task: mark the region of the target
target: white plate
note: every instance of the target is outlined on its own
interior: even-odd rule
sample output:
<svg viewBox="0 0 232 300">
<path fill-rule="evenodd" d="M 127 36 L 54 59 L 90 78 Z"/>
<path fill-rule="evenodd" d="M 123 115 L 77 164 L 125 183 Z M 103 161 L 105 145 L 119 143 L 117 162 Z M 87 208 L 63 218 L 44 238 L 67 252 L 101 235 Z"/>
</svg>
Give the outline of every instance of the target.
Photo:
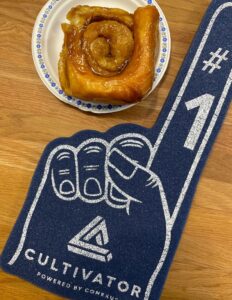
<svg viewBox="0 0 232 300">
<path fill-rule="evenodd" d="M 117 7 L 132 13 L 136 10 L 137 7 L 144 6 L 148 4 L 152 4 L 156 6 L 160 14 L 160 49 L 159 54 L 155 68 L 155 77 L 151 92 L 155 89 L 161 80 L 167 68 L 170 57 L 171 43 L 170 33 L 167 21 L 163 12 L 157 3 L 153 0 L 84 0 L 49 0 L 44 6 L 37 17 L 34 27 L 32 37 L 32 54 L 36 69 L 41 79 L 48 89 L 59 99 L 82 110 L 97 113 L 109 113 L 124 110 L 136 104 L 126 105 L 116 105 L 95 103 L 78 99 L 74 97 L 67 96 L 62 90 L 60 86 L 58 74 L 58 62 L 63 43 L 63 33 L 61 29 L 61 23 L 65 22 L 68 11 L 73 7 L 77 5 L 83 5 L 113 7 Z"/>
</svg>

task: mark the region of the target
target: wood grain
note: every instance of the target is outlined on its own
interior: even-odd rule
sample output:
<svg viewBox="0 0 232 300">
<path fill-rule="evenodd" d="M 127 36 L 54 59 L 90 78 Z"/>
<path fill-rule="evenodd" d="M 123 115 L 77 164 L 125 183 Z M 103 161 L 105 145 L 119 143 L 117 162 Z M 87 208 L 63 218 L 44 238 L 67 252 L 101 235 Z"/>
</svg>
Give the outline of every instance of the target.
<svg viewBox="0 0 232 300">
<path fill-rule="evenodd" d="M 131 122 L 150 127 L 156 119 L 163 105 L 181 64 L 210 0 L 159 0 L 169 22 L 172 38 L 172 53 L 171 60 L 167 74 L 157 90 L 146 101 L 127 111 L 108 115 L 98 116 L 82 112 L 58 101 L 43 85 L 36 73 L 31 56 L 31 35 L 34 21 L 45 0 L 18 0 L 12 1 L 0 0 L 0 80 L 1 84 L 0 103 L 0 249 L 1 252 L 22 206 L 33 173 L 38 160 L 46 144 L 53 139 L 59 136 L 69 136 L 78 131 L 88 128 L 104 131 L 117 124 Z M 232 198 L 232 111 L 230 110 L 223 125 L 200 181 L 185 230 L 161 298 L 163 300 L 180 300 L 184 299 L 193 300 L 227 300 L 232 299 Z M 23 299 L 53 300 L 61 298 L 48 293 L 22 280 L 4 273 L 0 271 L 0 298 L 4 300 Z"/>
</svg>

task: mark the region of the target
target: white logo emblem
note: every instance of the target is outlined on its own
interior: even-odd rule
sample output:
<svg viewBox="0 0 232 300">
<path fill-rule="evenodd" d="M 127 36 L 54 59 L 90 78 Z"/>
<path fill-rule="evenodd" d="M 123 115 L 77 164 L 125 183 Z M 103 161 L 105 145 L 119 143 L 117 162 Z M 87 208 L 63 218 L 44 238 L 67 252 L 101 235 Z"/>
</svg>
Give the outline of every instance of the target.
<svg viewBox="0 0 232 300">
<path fill-rule="evenodd" d="M 107 249 L 106 249 L 101 246 L 107 245 L 109 241 L 108 233 L 105 220 L 102 217 L 98 216 L 69 241 L 68 248 L 69 251 L 74 253 L 80 255 L 106 263 L 107 262 L 111 261 L 113 257 L 111 252 Z M 95 241 L 95 244 L 91 243 L 91 241 Z"/>
</svg>

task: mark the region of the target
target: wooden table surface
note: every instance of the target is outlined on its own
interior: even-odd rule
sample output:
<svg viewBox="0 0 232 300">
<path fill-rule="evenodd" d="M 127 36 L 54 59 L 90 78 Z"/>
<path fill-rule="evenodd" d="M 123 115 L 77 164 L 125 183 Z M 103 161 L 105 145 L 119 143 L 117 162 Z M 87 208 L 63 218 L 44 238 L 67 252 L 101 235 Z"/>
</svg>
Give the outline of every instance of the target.
<svg viewBox="0 0 232 300">
<path fill-rule="evenodd" d="M 170 65 L 165 77 L 157 90 L 144 102 L 129 110 L 109 115 L 98 116 L 82 112 L 59 101 L 44 87 L 35 70 L 31 54 L 31 35 L 35 18 L 46 0 L 0 0 L 0 80 L 1 85 L 0 102 L 0 251 L 2 250 L 22 206 L 36 165 L 45 146 L 48 142 L 60 136 L 69 136 L 78 131 L 85 129 L 94 129 L 104 131 L 117 124 L 130 122 L 149 127 L 154 123 L 163 105 L 181 64 L 210 0 L 159 0 L 169 22 L 172 38 L 172 52 Z M 232 181 L 232 111 L 230 110 L 226 118 L 222 129 L 217 139 L 200 181 L 187 224 L 179 247 L 169 274 L 161 300 L 177 300 L 182 299 L 201 300 L 232 299 Z M 33 286 L 22 280 L 4 273 L 0 271 L 0 296 L 1 300 L 24 299 L 51 300 L 60 298 Z"/>
</svg>

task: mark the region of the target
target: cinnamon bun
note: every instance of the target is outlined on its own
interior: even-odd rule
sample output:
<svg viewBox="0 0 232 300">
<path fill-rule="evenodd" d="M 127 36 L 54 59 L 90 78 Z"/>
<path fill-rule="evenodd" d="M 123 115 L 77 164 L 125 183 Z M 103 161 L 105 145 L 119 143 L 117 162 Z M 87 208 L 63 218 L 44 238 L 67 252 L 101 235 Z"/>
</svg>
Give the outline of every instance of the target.
<svg viewBox="0 0 232 300">
<path fill-rule="evenodd" d="M 154 77 L 155 54 L 157 43 L 159 16 L 157 9 L 153 6 L 140 7 L 132 15 L 122 9 L 85 6 L 77 6 L 68 13 L 67 18 L 70 23 L 61 24 L 64 34 L 64 42 L 58 66 L 61 86 L 67 95 L 74 96 L 81 99 L 106 103 L 121 104 L 128 104 L 140 101 L 150 90 L 152 86 Z"/>
</svg>

